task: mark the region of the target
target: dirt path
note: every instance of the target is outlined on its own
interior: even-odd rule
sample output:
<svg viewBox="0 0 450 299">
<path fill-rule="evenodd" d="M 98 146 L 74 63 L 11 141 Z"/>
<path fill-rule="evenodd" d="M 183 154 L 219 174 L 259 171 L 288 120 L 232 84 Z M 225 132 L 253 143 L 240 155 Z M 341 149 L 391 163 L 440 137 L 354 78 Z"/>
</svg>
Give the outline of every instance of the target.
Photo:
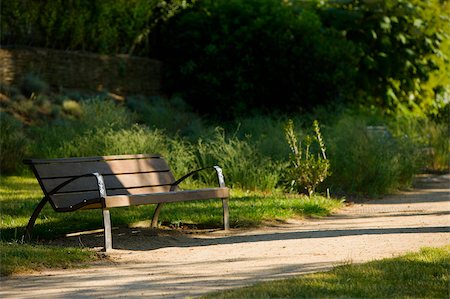
<svg viewBox="0 0 450 299">
<path fill-rule="evenodd" d="M 99 298 L 122 297 L 181 298 L 200 295 L 211 291 L 248 285 L 258 281 L 283 278 L 305 273 L 327 270 L 339 264 L 352 262 L 357 263 L 385 257 L 391 257 L 426 246 L 438 246 L 450 244 L 450 175 L 421 177 L 418 189 L 398 195 L 349 206 L 333 216 L 325 219 L 302 221 L 292 221 L 279 225 L 246 231 L 234 230 L 226 234 L 220 231 L 190 234 L 155 232 L 139 229 L 123 234 L 119 231 L 114 232 L 115 249 L 112 255 L 113 263 L 102 262 L 87 269 L 77 270 L 46 271 L 35 275 L 20 276 L 1 281 L 0 298 L 34 298 L 38 297 L 57 298 Z M 88 237 L 82 242 L 90 242 Z"/>
</svg>

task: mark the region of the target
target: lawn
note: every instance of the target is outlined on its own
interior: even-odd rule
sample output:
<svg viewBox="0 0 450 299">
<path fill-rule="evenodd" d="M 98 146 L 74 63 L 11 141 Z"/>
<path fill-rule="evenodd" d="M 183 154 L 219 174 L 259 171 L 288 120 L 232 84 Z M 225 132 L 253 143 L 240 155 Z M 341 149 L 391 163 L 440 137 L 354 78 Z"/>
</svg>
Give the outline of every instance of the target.
<svg viewBox="0 0 450 299">
<path fill-rule="evenodd" d="M 2 251 L 1 274 L 5 275 L 35 269 L 69 267 L 71 262 L 52 257 L 59 255 L 65 256 L 70 251 L 73 258 L 73 265 L 82 264 L 90 260 L 95 260 L 96 256 L 88 253 L 88 249 L 80 247 L 76 248 L 63 248 L 52 246 L 45 246 L 48 240 L 58 238 L 70 233 L 102 228 L 103 223 L 101 210 L 79 211 L 68 213 L 55 213 L 49 205 L 44 208 L 36 222 L 33 234 L 36 244 L 29 246 L 24 246 L 20 244 L 24 229 L 35 207 L 42 197 L 42 193 L 37 182 L 33 177 L 25 176 L 2 176 L 1 180 L 0 195 L 1 213 L 0 218 L 0 244 Z M 300 195 L 285 194 L 281 192 L 265 192 L 233 189 L 229 206 L 231 227 L 255 227 L 271 221 L 284 221 L 291 218 L 314 217 L 323 217 L 342 206 L 342 199 L 329 199 L 319 196 L 308 197 Z M 160 222 L 162 227 L 218 228 L 222 227 L 222 214 L 221 201 L 216 200 L 177 203 L 165 205 L 160 216 Z M 128 227 L 151 218 L 155 205 L 146 205 L 135 207 L 113 209 L 111 213 L 113 226 Z"/>
<path fill-rule="evenodd" d="M 337 267 L 327 272 L 304 275 L 291 279 L 260 283 L 253 286 L 227 291 L 210 294 L 202 298 L 210 299 L 215 298 L 350 298 L 449 298 L 450 245 L 439 248 L 424 248 L 420 252 L 407 254 L 396 258 L 385 259 L 357 265 L 351 264 Z"/>
</svg>

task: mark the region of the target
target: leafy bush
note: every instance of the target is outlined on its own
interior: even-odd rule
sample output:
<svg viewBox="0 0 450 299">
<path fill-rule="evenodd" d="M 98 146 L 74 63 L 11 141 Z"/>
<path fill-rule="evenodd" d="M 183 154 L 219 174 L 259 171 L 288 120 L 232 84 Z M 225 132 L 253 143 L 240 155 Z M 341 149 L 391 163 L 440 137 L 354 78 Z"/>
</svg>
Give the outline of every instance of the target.
<svg viewBox="0 0 450 299">
<path fill-rule="evenodd" d="M 141 96 L 127 97 L 126 104 L 132 111 L 136 112 L 138 121 L 149 126 L 151 128 L 163 129 L 170 134 L 179 134 L 194 139 L 199 137 L 203 133 L 204 129 L 202 121 L 182 99 L 178 97 L 167 99 L 160 97 L 156 97 L 146 98 Z"/>
<path fill-rule="evenodd" d="M 28 97 L 32 95 L 34 93 L 39 94 L 37 93 L 42 93 L 48 90 L 49 87 L 48 87 L 47 83 L 40 78 L 36 75 L 32 74 L 26 74 L 22 79 L 20 83 L 20 89 L 24 95 L 28 96 Z"/>
<path fill-rule="evenodd" d="M 285 127 L 285 136 L 288 144 L 291 150 L 290 160 L 290 164 L 287 170 L 287 174 L 291 189 L 298 191 L 303 188 L 306 189 L 310 197 L 315 191 L 316 187 L 330 175 L 330 163 L 326 156 L 326 150 L 320 130 L 318 122 L 314 120 L 313 125 L 315 136 L 307 135 L 303 138 L 304 146 L 301 141 L 299 143 L 294 127 L 293 121 L 289 120 Z M 314 153 L 313 150 L 313 142 L 317 143 L 320 152 Z"/>
<path fill-rule="evenodd" d="M 23 127 L 21 123 L 8 114 L 0 112 L 0 173 L 5 174 L 12 173 L 18 169 L 19 165 L 21 165 L 23 157 L 24 157 L 27 151 L 27 141 L 23 131 Z"/>
<path fill-rule="evenodd" d="M 357 116 L 345 113 L 334 126 L 328 128 L 327 135 L 329 142 L 329 156 L 333 174 L 327 181 L 334 191 L 352 193 L 377 194 L 384 194 L 402 188 L 410 186 L 414 175 L 420 167 L 419 148 L 412 140 L 403 136 L 394 137 L 385 125 L 383 117 Z"/>
<path fill-rule="evenodd" d="M 2 2 L 1 17 L 1 45 L 25 45 L 29 46 L 53 48 L 65 50 L 81 50 L 112 54 L 121 53 L 135 53 L 143 55 L 148 53 L 148 41 L 153 28 L 156 23 L 164 21 L 188 6 L 187 2 L 183 0 L 173 0 L 169 1 L 159 0 L 150 1 L 144 0 L 129 1 L 125 0 L 114 0 L 92 1 L 88 0 L 64 1 L 42 0 L 44 1 L 25 0 L 21 1 L 8 1 Z"/>
<path fill-rule="evenodd" d="M 299 2 L 290 2 L 275 0 L 257 0 L 251 1 L 233 0 L 198 1 L 196 5 L 173 18 L 161 28 L 161 33 L 154 47 L 158 51 L 157 56 L 165 62 L 166 77 L 165 86 L 169 93 L 179 93 L 191 104 L 204 113 L 212 113 L 221 118 L 247 113 L 253 110 L 296 109 L 300 106 L 308 108 L 323 103 L 345 98 L 352 93 L 354 87 L 351 79 L 355 76 L 358 62 L 355 53 L 356 48 L 335 30 L 325 28 L 313 10 L 303 8 Z"/>
<path fill-rule="evenodd" d="M 77 101 L 71 100 L 65 100 L 62 105 L 62 110 L 67 114 L 75 117 L 79 117 L 82 115 L 83 111 L 80 105 Z"/>
<path fill-rule="evenodd" d="M 326 26 L 340 31 L 345 36 L 346 40 L 358 45 L 360 61 L 358 68 L 358 75 L 355 79 L 358 87 L 359 98 L 366 104 L 368 100 L 376 106 L 394 110 L 399 107 L 414 109 L 420 108 L 425 111 L 437 109 L 436 101 L 445 90 L 450 88 L 450 77 L 445 75 L 450 72 L 450 25 L 450 5 L 449 1 L 433 0 L 398 0 L 366 1 L 358 0 L 340 1 L 328 0 L 321 2 L 321 7 L 317 10 Z"/>
<path fill-rule="evenodd" d="M 444 122 L 442 123 L 431 120 L 422 115 L 404 114 L 399 114 L 394 118 L 390 119 L 388 123 L 393 133 L 396 137 L 404 140 L 408 140 L 409 143 L 413 143 L 420 153 L 421 158 L 420 163 L 424 171 L 443 172 L 449 172 L 450 154 L 449 148 L 450 142 L 450 137 L 448 123 Z"/>
<path fill-rule="evenodd" d="M 133 124 L 134 115 L 128 111 L 125 107 L 118 105 L 111 101 L 98 98 L 93 98 L 80 103 L 81 111 L 77 110 L 80 115 L 77 119 L 71 119 L 63 118 L 38 126 L 34 126 L 29 129 L 29 134 L 32 141 L 31 152 L 34 156 L 44 158 L 52 158 L 72 156 L 81 156 L 91 154 L 99 155 L 108 151 L 112 151 L 113 145 L 107 145 L 107 139 L 111 133 L 116 131 L 130 129 Z M 122 142 L 126 144 L 126 140 L 121 139 L 119 140 L 114 140 L 115 144 Z"/>
<path fill-rule="evenodd" d="M 235 126 L 227 126 L 226 131 L 235 131 L 235 135 L 240 139 L 246 139 L 257 148 L 260 153 L 265 156 L 270 157 L 275 160 L 286 160 L 289 154 L 289 150 L 286 146 L 286 141 L 283 132 L 283 125 L 286 119 L 286 116 L 280 115 L 274 115 L 270 116 L 264 115 L 254 115 L 236 119 L 233 124 Z"/>
</svg>

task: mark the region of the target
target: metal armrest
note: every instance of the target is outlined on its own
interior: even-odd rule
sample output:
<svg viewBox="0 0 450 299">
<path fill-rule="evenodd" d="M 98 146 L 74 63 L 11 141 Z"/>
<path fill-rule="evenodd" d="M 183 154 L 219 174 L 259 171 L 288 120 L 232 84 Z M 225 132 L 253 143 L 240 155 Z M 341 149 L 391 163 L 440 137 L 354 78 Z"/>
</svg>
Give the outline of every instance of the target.
<svg viewBox="0 0 450 299">
<path fill-rule="evenodd" d="M 174 191 L 175 188 L 183 181 L 189 177 L 203 170 L 212 168 L 216 171 L 218 180 L 218 183 L 220 187 L 225 187 L 225 183 L 224 178 L 222 171 L 222 169 L 218 166 L 209 166 L 207 167 L 201 168 L 193 171 L 183 176 L 179 179 L 178 180 L 171 184 L 171 188 L 170 191 Z"/>
<path fill-rule="evenodd" d="M 65 186 L 76 180 L 81 178 L 93 176 L 96 178 L 98 187 L 99 195 L 100 198 L 105 198 L 106 196 L 106 190 L 104 181 L 102 175 L 96 172 L 92 173 L 73 177 L 65 181 L 56 187 L 48 193 L 49 196 L 54 194 L 56 193 Z"/>
</svg>

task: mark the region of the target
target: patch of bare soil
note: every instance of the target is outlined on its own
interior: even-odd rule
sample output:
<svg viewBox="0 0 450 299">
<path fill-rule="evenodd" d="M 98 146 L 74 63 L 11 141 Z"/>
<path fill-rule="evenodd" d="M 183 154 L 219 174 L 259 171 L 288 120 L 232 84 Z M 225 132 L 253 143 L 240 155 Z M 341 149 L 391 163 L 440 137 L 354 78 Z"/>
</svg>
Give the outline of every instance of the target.
<svg viewBox="0 0 450 299">
<path fill-rule="evenodd" d="M 328 270 L 334 266 L 349 262 L 358 263 L 380 258 L 391 257 L 428 246 L 439 246 L 450 244 L 450 175 L 432 176 L 418 176 L 416 189 L 380 199 L 350 204 L 331 217 L 309 220 L 295 220 L 251 230 L 232 230 L 228 232 L 217 230 L 151 230 L 144 225 L 129 229 L 113 229 L 114 250 L 107 261 L 97 263 L 87 269 L 48 271 L 32 275 L 18 276 L 1 281 L 0 298 L 30 298 L 39 296 L 73 298 L 147 297 L 160 298 L 182 298 L 196 296 L 216 290 L 245 286 L 260 281 L 284 278 L 306 273 Z M 73 245 L 80 244 L 100 250 L 103 240 L 100 232 L 72 236 L 56 242 Z"/>
</svg>

